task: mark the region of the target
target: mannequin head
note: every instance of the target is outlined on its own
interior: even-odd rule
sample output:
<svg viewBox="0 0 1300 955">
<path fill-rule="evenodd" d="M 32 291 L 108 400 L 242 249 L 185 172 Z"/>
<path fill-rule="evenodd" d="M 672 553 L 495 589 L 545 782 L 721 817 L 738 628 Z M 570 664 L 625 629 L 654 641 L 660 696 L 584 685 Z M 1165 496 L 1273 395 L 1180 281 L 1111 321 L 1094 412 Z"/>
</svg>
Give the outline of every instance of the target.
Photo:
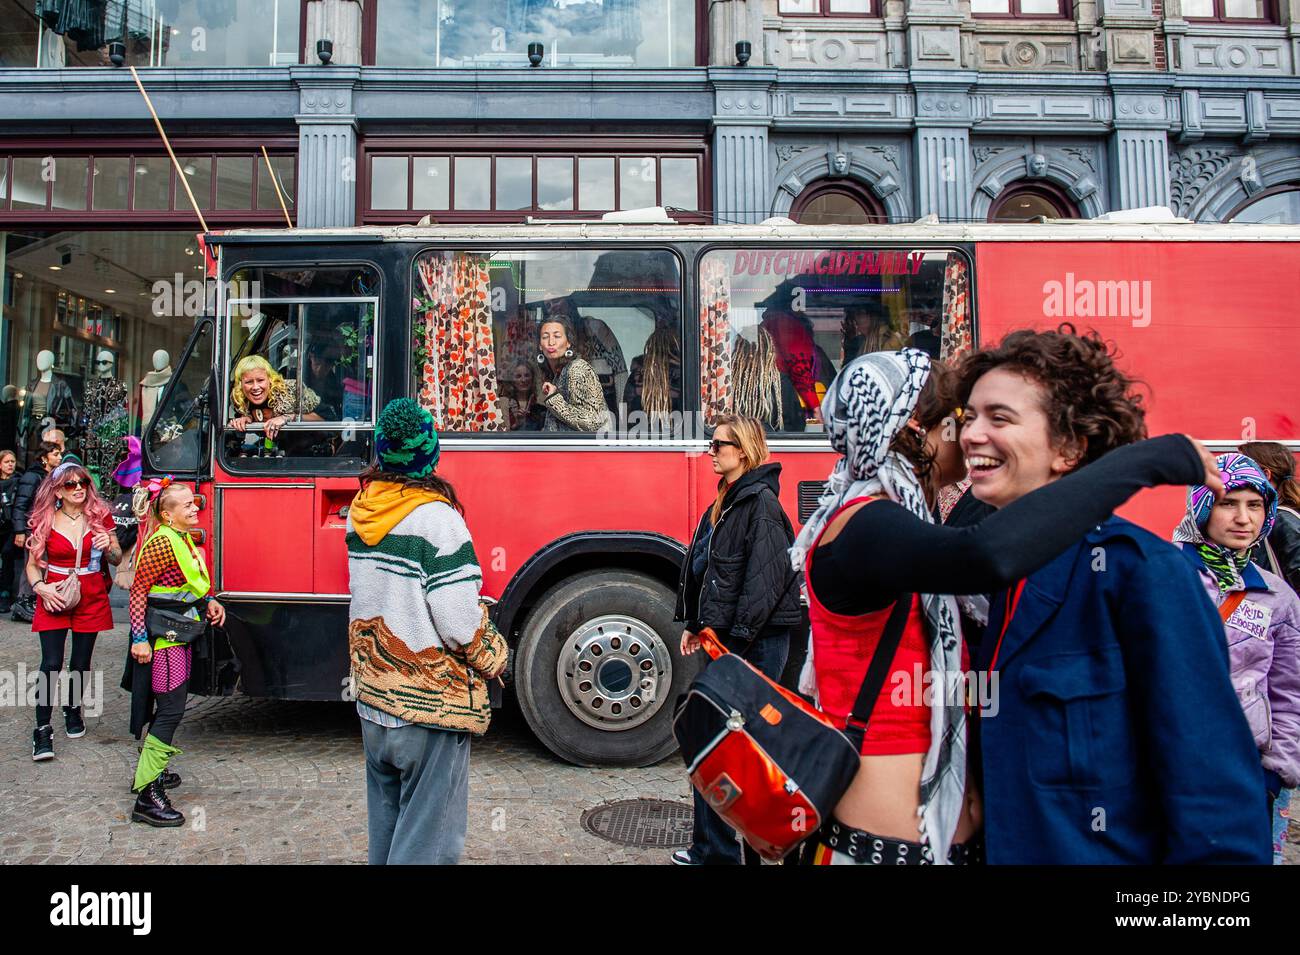
<svg viewBox="0 0 1300 955">
<path fill-rule="evenodd" d="M 152 358 L 152 366 L 154 371 L 161 372 L 170 366 L 170 357 L 167 351 L 159 349 L 154 352 Z"/>
<path fill-rule="evenodd" d="M 6 384 L 0 392 L 0 401 L 6 402 L 15 401 L 18 397 L 18 387 L 12 384 Z"/>
<path fill-rule="evenodd" d="M 42 374 L 51 370 L 54 364 L 54 355 L 52 351 L 46 350 L 42 350 L 37 353 L 36 360 L 36 368 Z"/>
<path fill-rule="evenodd" d="M 96 363 L 96 377 L 104 379 L 111 379 L 114 377 L 115 359 L 113 352 L 106 350 L 100 350 L 97 356 Z"/>
</svg>

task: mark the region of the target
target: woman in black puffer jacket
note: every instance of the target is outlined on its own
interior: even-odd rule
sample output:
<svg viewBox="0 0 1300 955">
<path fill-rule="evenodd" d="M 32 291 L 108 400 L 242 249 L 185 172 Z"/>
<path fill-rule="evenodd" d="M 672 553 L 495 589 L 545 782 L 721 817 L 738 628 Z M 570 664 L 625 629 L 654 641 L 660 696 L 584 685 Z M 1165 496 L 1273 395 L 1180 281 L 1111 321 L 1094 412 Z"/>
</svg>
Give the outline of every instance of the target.
<svg viewBox="0 0 1300 955">
<path fill-rule="evenodd" d="M 688 655 L 699 649 L 698 631 L 710 627 L 731 652 L 739 654 L 767 676 L 778 681 L 789 653 L 791 630 L 801 623 L 798 586 L 792 582 L 788 550 L 794 541 L 793 529 L 778 500 L 780 463 L 767 463 L 768 451 L 762 424 L 754 418 L 729 415 L 719 418 L 710 450 L 714 472 L 720 475 L 718 498 L 699 521 L 682 569 L 675 619 L 685 621 L 680 652 Z M 676 864 L 741 864 L 742 851 L 734 830 L 712 811 L 696 792 L 693 847 L 673 853 Z"/>
</svg>

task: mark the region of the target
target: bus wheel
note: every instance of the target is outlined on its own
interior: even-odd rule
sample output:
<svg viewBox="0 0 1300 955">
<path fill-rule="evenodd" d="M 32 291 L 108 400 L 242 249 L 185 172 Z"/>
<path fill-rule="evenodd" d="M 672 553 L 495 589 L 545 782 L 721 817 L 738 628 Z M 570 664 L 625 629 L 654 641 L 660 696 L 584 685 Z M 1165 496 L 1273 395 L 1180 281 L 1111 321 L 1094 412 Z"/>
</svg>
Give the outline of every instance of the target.
<svg viewBox="0 0 1300 955">
<path fill-rule="evenodd" d="M 698 672 L 699 662 L 682 660 L 677 649 L 682 627 L 673 625 L 674 599 L 672 591 L 651 577 L 625 570 L 583 574 L 559 583 L 545 594 L 531 612 L 523 628 L 515 660 L 514 677 L 522 712 L 538 738 L 557 755 L 578 765 L 650 765 L 670 755 L 677 748 L 671 727 L 673 703 Z"/>
</svg>

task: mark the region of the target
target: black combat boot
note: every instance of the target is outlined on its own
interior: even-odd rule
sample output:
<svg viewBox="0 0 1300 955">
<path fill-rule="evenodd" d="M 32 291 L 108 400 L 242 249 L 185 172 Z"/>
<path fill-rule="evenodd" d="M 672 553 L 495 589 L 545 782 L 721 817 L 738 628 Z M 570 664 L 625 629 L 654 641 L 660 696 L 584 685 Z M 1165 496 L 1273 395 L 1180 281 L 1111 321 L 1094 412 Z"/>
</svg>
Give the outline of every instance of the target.
<svg viewBox="0 0 1300 955">
<path fill-rule="evenodd" d="M 131 814 L 131 821 L 143 822 L 156 827 L 177 827 L 184 824 L 185 818 L 182 813 L 172 807 L 165 790 L 160 776 L 147 785 L 139 794 Z"/>
<path fill-rule="evenodd" d="M 182 777 L 177 773 L 165 769 L 158 778 L 162 785 L 163 789 L 168 790 L 179 787 L 182 783 Z M 134 789 L 129 787 L 128 791 L 134 794 Z"/>
</svg>

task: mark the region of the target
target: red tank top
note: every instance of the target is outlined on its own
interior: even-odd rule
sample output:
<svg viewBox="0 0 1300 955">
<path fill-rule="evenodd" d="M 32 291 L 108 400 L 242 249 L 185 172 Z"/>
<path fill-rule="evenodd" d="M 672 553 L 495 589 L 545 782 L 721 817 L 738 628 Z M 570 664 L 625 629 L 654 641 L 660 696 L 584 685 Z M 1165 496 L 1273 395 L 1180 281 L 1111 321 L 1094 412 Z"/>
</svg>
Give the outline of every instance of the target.
<svg viewBox="0 0 1300 955">
<path fill-rule="evenodd" d="M 820 708 L 841 726 L 845 724 L 894 605 L 860 615 L 837 614 L 825 608 L 813 592 L 810 569 L 812 557 L 821 540 L 824 528 L 807 555 L 805 570 L 812 636 L 813 660 Z M 921 680 L 931 667 L 921 599 L 915 599 L 890 671 L 872 711 L 861 750 L 861 755 L 890 755 L 928 752 L 930 742 L 930 708 L 925 702 L 925 685 Z M 847 507 L 876 498 L 866 497 L 849 501 L 826 522 L 828 527 Z"/>
</svg>

